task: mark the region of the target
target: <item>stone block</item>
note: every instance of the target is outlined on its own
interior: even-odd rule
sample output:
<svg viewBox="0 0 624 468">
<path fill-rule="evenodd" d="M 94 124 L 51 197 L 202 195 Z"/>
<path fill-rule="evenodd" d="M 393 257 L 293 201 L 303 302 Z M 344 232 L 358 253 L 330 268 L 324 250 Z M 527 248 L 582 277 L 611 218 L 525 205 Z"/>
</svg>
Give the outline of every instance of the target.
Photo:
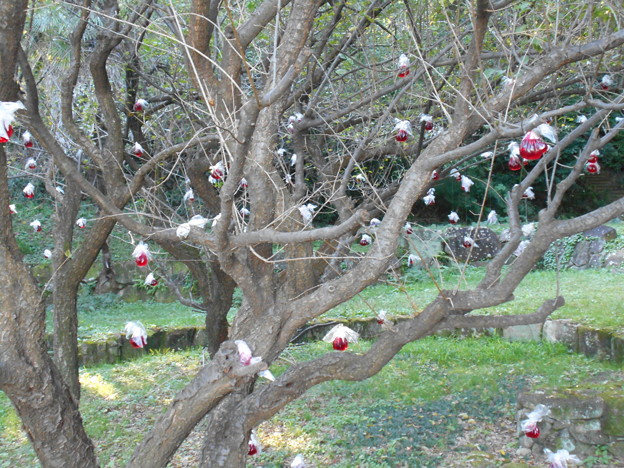
<svg viewBox="0 0 624 468">
<path fill-rule="evenodd" d="M 567 319 L 560 319 L 558 320 L 547 320 L 544 324 L 542 332 L 543 339 L 550 342 L 559 342 L 564 344 L 574 351 L 578 353 L 578 336 L 577 331 L 578 325 L 572 321 Z"/>
<path fill-rule="evenodd" d="M 513 326 L 509 327 L 503 329 L 503 337 L 511 341 L 539 341 L 541 338 L 542 328 L 542 324 L 538 324 L 522 325 Z"/>
<path fill-rule="evenodd" d="M 602 421 L 603 431 L 607 435 L 620 438 L 624 438 L 624 391 L 616 392 L 615 390 L 601 394 L 606 403 L 606 406 Z"/>
<path fill-rule="evenodd" d="M 605 402 L 601 397 L 578 395 L 571 392 L 567 394 L 563 391 L 558 394 L 547 394 L 542 391 L 532 393 L 521 393 L 518 397 L 518 404 L 525 408 L 533 408 L 538 404 L 543 404 L 551 408 L 551 419 L 562 421 L 571 420 L 582 420 L 597 419 L 603 416 L 605 408 Z"/>
<path fill-rule="evenodd" d="M 619 363 L 624 362 L 624 336 L 613 335 L 611 339 L 611 358 L 614 362 Z"/>
<path fill-rule="evenodd" d="M 613 240 L 617 238 L 617 232 L 614 228 L 605 225 L 601 225 L 583 232 L 583 235 L 587 237 L 595 237 L 606 240 L 606 241 Z"/>
<path fill-rule="evenodd" d="M 603 358 L 607 358 L 611 356 L 611 334 L 605 331 L 583 326 L 577 328 L 579 348 L 579 352 L 591 357 L 596 356 Z"/>
<path fill-rule="evenodd" d="M 593 420 L 577 421 L 571 426 L 570 431 L 575 440 L 583 443 L 595 445 L 609 443 L 609 437 L 602 433 L 602 427 L 599 419 L 595 419 Z"/>
</svg>

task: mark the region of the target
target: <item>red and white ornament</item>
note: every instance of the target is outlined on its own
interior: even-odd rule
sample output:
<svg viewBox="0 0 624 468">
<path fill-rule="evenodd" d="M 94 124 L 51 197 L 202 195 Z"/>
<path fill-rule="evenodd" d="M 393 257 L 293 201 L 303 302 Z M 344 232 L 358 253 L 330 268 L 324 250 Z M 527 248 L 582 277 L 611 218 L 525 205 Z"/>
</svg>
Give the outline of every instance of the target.
<svg viewBox="0 0 624 468">
<path fill-rule="evenodd" d="M 376 320 L 379 325 L 384 325 L 387 319 L 387 312 L 384 310 L 380 310 L 376 315 Z"/>
<path fill-rule="evenodd" d="M 550 468 L 568 468 L 568 462 L 578 465 L 583 462 L 575 455 L 570 454 L 567 450 L 561 449 L 554 453 L 547 448 L 543 450 Z"/>
<path fill-rule="evenodd" d="M 409 68 L 411 64 L 409 59 L 406 54 L 402 54 L 399 56 L 398 63 L 398 76 L 399 78 L 403 78 L 409 75 L 410 74 L 410 70 Z"/>
<path fill-rule="evenodd" d="M 260 443 L 259 441 L 253 432 L 251 433 L 250 439 L 248 443 L 248 456 L 252 456 L 257 454 L 261 452 L 262 448 Z"/>
<path fill-rule="evenodd" d="M 76 225 L 81 229 L 82 229 L 86 228 L 87 222 L 88 221 L 84 218 L 80 218 L 76 221 Z"/>
<path fill-rule="evenodd" d="M 42 230 L 42 226 L 40 221 L 36 219 L 30 223 L 30 226 L 33 228 L 34 232 L 41 232 Z"/>
<path fill-rule="evenodd" d="M 468 177 L 462 175 L 461 180 L 461 186 L 463 191 L 467 193 L 470 192 L 470 189 L 473 184 L 474 186 L 474 182 Z"/>
<path fill-rule="evenodd" d="M 132 152 L 136 157 L 140 157 L 143 156 L 144 152 L 144 150 L 141 144 L 137 142 L 133 145 Z"/>
<path fill-rule="evenodd" d="M 24 188 L 23 190 L 23 194 L 25 198 L 30 199 L 34 198 L 35 187 L 34 186 L 32 183 L 28 183 Z"/>
<path fill-rule="evenodd" d="M 407 221 L 403 228 L 406 235 L 412 235 L 413 233 L 413 229 L 410 223 L 408 222 Z"/>
<path fill-rule="evenodd" d="M 133 111 L 136 112 L 142 112 L 146 110 L 146 109 L 149 105 L 148 101 L 144 99 L 137 99 L 133 106 Z"/>
<path fill-rule="evenodd" d="M 51 258 L 52 254 L 51 250 L 47 249 L 46 248 L 43 252 L 43 254 L 44 258 L 48 259 Z"/>
<path fill-rule="evenodd" d="M 239 187 L 244 189 L 248 188 L 248 183 L 247 179 L 243 177 L 239 182 Z"/>
<path fill-rule="evenodd" d="M 218 161 L 215 165 L 209 167 L 211 172 L 210 176 L 213 180 L 210 181 L 213 183 L 220 180 L 224 177 L 225 173 L 225 169 L 224 165 L 222 161 Z"/>
<path fill-rule="evenodd" d="M 416 255 L 412 254 L 410 254 L 407 259 L 406 264 L 409 269 L 418 263 L 419 259 Z"/>
<path fill-rule="evenodd" d="M 521 429 L 527 437 L 534 438 L 538 438 L 540 434 L 538 423 L 542 421 L 544 417 L 550 415 L 550 408 L 542 404 L 538 404 L 533 411 L 527 414 L 527 418 L 521 422 Z"/>
<path fill-rule="evenodd" d="M 9 210 L 10 214 L 17 214 L 16 207 L 14 204 L 10 204 L 9 206 Z"/>
<path fill-rule="evenodd" d="M 478 245 L 477 245 L 472 237 L 466 235 L 463 239 L 462 244 L 463 247 L 466 248 L 478 247 Z"/>
<path fill-rule="evenodd" d="M 191 203 L 195 201 L 194 191 L 192 189 L 188 189 L 190 190 L 187 190 L 183 198 L 183 201 L 187 202 L 191 202 Z"/>
<path fill-rule="evenodd" d="M 23 143 L 26 148 L 32 148 L 33 146 L 32 136 L 30 132 L 27 131 L 22 134 L 22 139 Z"/>
<path fill-rule="evenodd" d="M 429 131 L 433 130 L 434 126 L 433 122 L 433 118 L 431 115 L 427 114 L 421 114 L 420 119 L 421 124 L 424 124 L 424 129 L 425 131 Z"/>
<path fill-rule="evenodd" d="M 137 321 L 131 321 L 127 322 L 125 326 L 126 338 L 130 343 L 132 347 L 137 349 L 142 348 L 147 345 L 147 335 L 146 330 L 142 323 Z"/>
<path fill-rule="evenodd" d="M 312 220 L 317 206 L 311 203 L 308 203 L 303 205 L 299 207 L 299 210 L 305 224 L 309 224 Z"/>
<path fill-rule="evenodd" d="M 372 238 L 367 234 L 363 234 L 360 239 L 359 244 L 362 246 L 367 246 L 371 244 L 372 242 Z"/>
<path fill-rule="evenodd" d="M 338 351 L 345 351 L 348 347 L 349 343 L 355 343 L 359 340 L 359 335 L 358 333 L 342 324 L 339 324 L 334 327 L 324 336 L 323 341 L 328 343 L 332 343 L 333 348 Z"/>
<path fill-rule="evenodd" d="M 411 127 L 411 123 L 407 120 L 403 120 L 395 119 L 396 124 L 393 130 L 395 134 L 395 140 L 398 142 L 406 142 L 412 134 Z"/>
<path fill-rule="evenodd" d="M 610 75 L 604 75 L 601 80 L 600 83 L 600 87 L 604 90 L 608 90 L 614 83 L 614 82 Z"/>
<path fill-rule="evenodd" d="M 144 281 L 144 285 L 154 287 L 158 285 L 158 281 L 155 277 L 153 273 L 149 273 L 146 277 Z"/>
<path fill-rule="evenodd" d="M 437 170 L 434 170 L 431 175 L 431 180 L 435 180 L 433 181 L 439 180 L 439 174 Z"/>
<path fill-rule="evenodd" d="M 26 161 L 25 166 L 25 170 L 33 170 L 37 168 L 37 164 L 35 159 L 34 158 L 30 158 Z"/>
<path fill-rule="evenodd" d="M 524 192 L 522 196 L 523 199 L 534 200 L 535 198 L 535 194 L 532 186 L 529 186 Z"/>
<path fill-rule="evenodd" d="M 380 225 L 382 221 L 377 218 L 372 218 L 369 223 L 369 226 L 372 227 L 376 227 Z"/>
<path fill-rule="evenodd" d="M 245 217 L 249 216 L 250 214 L 250 210 L 245 207 L 242 207 L 239 211 L 242 216 Z"/>
<path fill-rule="evenodd" d="M 13 134 L 13 129 L 12 124 L 16 112 L 21 109 L 25 109 L 25 106 L 20 102 L 0 102 L 0 143 L 7 143 Z"/>
<path fill-rule="evenodd" d="M 254 357 L 250 348 L 245 341 L 241 340 L 235 340 L 235 344 L 236 344 L 239 356 L 239 364 L 243 366 L 247 366 L 258 363 L 258 362 L 262 361 L 262 357 Z"/>
<path fill-rule="evenodd" d="M 480 156 L 484 159 L 490 159 L 494 156 L 494 152 L 490 151 L 486 151 L 488 152 L 482 152 Z"/>
<path fill-rule="evenodd" d="M 429 188 L 429 189 L 426 196 L 424 197 L 423 198 L 423 202 L 428 206 L 435 204 L 435 188 Z"/>
<path fill-rule="evenodd" d="M 135 248 L 132 254 L 135 260 L 136 265 L 139 267 L 143 267 L 147 266 L 152 257 L 147 245 L 141 241 Z"/>
<path fill-rule="evenodd" d="M 451 211 L 449 215 L 448 214 L 449 223 L 454 224 L 455 224 L 459 221 L 460 217 L 459 216 L 455 211 Z"/>
<path fill-rule="evenodd" d="M 176 235 L 181 239 L 185 239 L 189 235 L 192 225 L 203 229 L 209 220 L 200 215 L 195 215 L 186 223 L 180 224 L 176 230 Z M 215 224 L 216 226 L 216 222 L 213 222 L 213 228 Z"/>
<path fill-rule="evenodd" d="M 587 173 L 592 174 L 599 174 L 600 172 L 601 167 L 598 162 L 589 162 L 589 161 L 585 164 L 584 168 Z"/>
<path fill-rule="evenodd" d="M 522 140 L 520 144 L 520 157 L 529 160 L 536 160 L 541 158 L 543 154 L 547 152 L 549 148 L 547 144 L 543 141 L 537 133 L 533 131 L 529 131 Z"/>
<path fill-rule="evenodd" d="M 449 174 L 450 176 L 455 178 L 458 182 L 461 182 L 462 178 L 462 177 L 461 173 L 456 169 L 458 168 L 455 168 L 451 169 Z"/>
<path fill-rule="evenodd" d="M 543 138 L 545 138 L 551 142 L 555 144 L 558 140 L 556 129 L 547 123 L 543 123 L 536 127 L 534 130 L 535 133 Z"/>
</svg>

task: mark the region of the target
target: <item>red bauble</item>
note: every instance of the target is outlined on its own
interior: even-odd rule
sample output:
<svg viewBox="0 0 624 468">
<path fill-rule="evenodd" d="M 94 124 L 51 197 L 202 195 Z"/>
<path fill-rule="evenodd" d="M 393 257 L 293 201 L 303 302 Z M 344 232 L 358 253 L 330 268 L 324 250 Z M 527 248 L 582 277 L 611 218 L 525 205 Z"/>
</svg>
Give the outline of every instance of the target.
<svg viewBox="0 0 624 468">
<path fill-rule="evenodd" d="M 254 444 L 250 442 L 249 445 L 248 455 L 250 456 L 254 455 L 258 453 L 258 449 L 255 444 Z"/>
<path fill-rule="evenodd" d="M 214 169 L 211 173 L 211 177 L 216 180 L 221 180 L 223 176 L 223 172 L 219 169 Z"/>
<path fill-rule="evenodd" d="M 336 337 L 333 341 L 333 347 L 335 350 L 342 351 L 346 350 L 348 347 L 348 342 L 346 338 L 338 337 Z"/>
<path fill-rule="evenodd" d="M 24 193 L 24 197 L 28 199 L 30 199 L 34 198 L 34 193 L 29 193 L 31 194 Z"/>
<path fill-rule="evenodd" d="M 403 78 L 409 75 L 410 73 L 410 72 L 409 68 L 403 68 L 399 71 L 398 76 L 399 78 Z"/>
<path fill-rule="evenodd" d="M 385 320 L 381 319 L 377 319 L 377 323 L 380 325 L 384 324 L 385 322 Z"/>
<path fill-rule="evenodd" d="M 424 125 L 424 127 L 425 131 L 429 131 L 433 130 L 434 126 L 432 121 L 426 121 Z"/>
<path fill-rule="evenodd" d="M 471 248 L 473 244 L 471 241 L 463 241 L 462 245 L 463 245 L 464 248 Z"/>
<path fill-rule="evenodd" d="M 438 172 L 434 170 L 431 176 L 431 179 L 434 180 L 439 180 L 439 174 Z"/>
<path fill-rule="evenodd" d="M 520 144 L 520 156 L 525 159 L 530 160 L 535 160 L 540 159 L 542 155 L 548 151 L 548 145 L 537 136 L 534 132 L 530 131 L 525 136 L 522 140 Z"/>
<path fill-rule="evenodd" d="M 138 348 L 136 349 L 142 348 L 147 344 L 145 338 L 141 336 L 142 337 L 134 337 L 130 339 L 130 343 L 133 348 Z"/>
<path fill-rule="evenodd" d="M 521 169 L 522 168 L 522 164 L 520 162 L 517 157 L 511 157 L 508 164 L 508 168 L 513 171 L 517 171 Z"/>
<path fill-rule="evenodd" d="M 400 142 L 404 142 L 408 140 L 409 134 L 404 130 L 398 130 L 396 135 L 395 137 L 396 141 Z"/>
<path fill-rule="evenodd" d="M 365 239 L 361 239 L 359 242 L 359 243 L 361 246 L 365 246 L 369 245 L 369 241 Z"/>
<path fill-rule="evenodd" d="M 36 229 L 36 232 L 40 232 L 42 231 L 42 227 L 40 226 L 39 225 Z"/>
<path fill-rule="evenodd" d="M 133 153 L 136 157 L 140 157 L 144 155 L 143 150 L 138 149 L 133 152 Z"/>
<path fill-rule="evenodd" d="M 458 221 L 452 220 L 449 219 L 449 223 L 452 224 L 456 224 L 457 222 Z"/>
<path fill-rule="evenodd" d="M 413 233 L 413 229 L 411 228 L 407 228 L 405 232 L 408 235 L 412 235 Z"/>
<path fill-rule="evenodd" d="M 597 163 L 598 161 L 598 157 L 596 156 L 591 156 L 588 160 L 587 162 L 590 163 Z"/>
<path fill-rule="evenodd" d="M 136 264 L 138 267 L 142 267 L 147 266 L 147 265 L 149 261 L 147 254 L 143 253 L 142 253 L 136 257 L 135 260 Z"/>
<path fill-rule="evenodd" d="M 6 143 L 10 140 L 9 139 L 13 134 L 13 128 L 10 124 L 7 128 L 6 126 L 5 129 L 7 134 L 7 138 L 3 137 L 0 137 L 0 143 Z"/>
<path fill-rule="evenodd" d="M 155 279 L 150 282 L 150 286 L 152 286 L 153 287 L 158 285 L 158 281 Z"/>
<path fill-rule="evenodd" d="M 598 167 L 596 163 L 594 162 L 588 162 L 585 167 L 587 172 L 591 174 L 594 174 L 598 173 Z"/>
<path fill-rule="evenodd" d="M 526 436 L 530 438 L 534 438 L 535 439 L 539 437 L 540 433 L 540 431 L 537 425 L 536 425 L 534 429 L 525 433 Z"/>
</svg>

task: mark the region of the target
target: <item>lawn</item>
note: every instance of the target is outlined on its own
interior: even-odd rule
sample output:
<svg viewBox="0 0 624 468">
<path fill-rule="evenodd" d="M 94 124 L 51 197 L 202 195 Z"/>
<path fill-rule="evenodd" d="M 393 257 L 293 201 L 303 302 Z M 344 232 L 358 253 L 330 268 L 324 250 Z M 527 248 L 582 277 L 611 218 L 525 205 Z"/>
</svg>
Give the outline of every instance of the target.
<svg viewBox="0 0 624 468">
<path fill-rule="evenodd" d="M 300 452 L 312 466 L 334 466 L 341 467 L 440 466 L 451 458 L 461 460 L 472 455 L 475 450 L 489 453 L 497 463 L 508 460 L 515 449 L 515 396 L 525 385 L 542 386 L 577 385 L 589 376 L 602 372 L 616 373 L 616 368 L 609 364 L 570 354 L 563 346 L 544 343 L 510 343 L 497 338 L 467 339 L 433 338 L 409 344 L 377 376 L 362 382 L 328 382 L 312 389 L 301 399 L 291 404 L 275 417 L 258 428 L 258 435 L 264 448 L 261 454 L 250 459 L 250 466 L 279 467 Z M 83 397 L 81 405 L 88 432 L 95 439 L 103 467 L 121 467 L 152 423 L 178 390 L 188 383 L 201 364 L 200 350 L 154 354 L 135 361 L 81 370 Z M 3 393 L 0 398 L 0 467 L 38 467 L 18 419 Z M 290 347 L 271 369 L 277 376 L 295 362 L 309 359 L 328 351 L 328 345 L 323 342 Z M 171 466 L 196 466 L 196 452 L 201 444 L 201 435 L 198 431 L 184 444 Z M 479 449 L 453 445 L 457 436 L 475 432 L 484 438 L 507 434 L 493 446 L 482 443 Z M 362 352 L 370 343 L 364 342 L 350 346 L 350 352 Z"/>
</svg>

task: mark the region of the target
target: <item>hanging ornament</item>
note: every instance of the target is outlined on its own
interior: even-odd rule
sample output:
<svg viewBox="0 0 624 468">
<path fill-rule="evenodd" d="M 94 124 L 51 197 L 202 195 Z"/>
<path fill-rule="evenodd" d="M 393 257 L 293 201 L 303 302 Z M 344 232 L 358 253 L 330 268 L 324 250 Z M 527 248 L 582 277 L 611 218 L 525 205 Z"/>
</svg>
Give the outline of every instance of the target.
<svg viewBox="0 0 624 468">
<path fill-rule="evenodd" d="M 410 61 L 406 54 L 402 54 L 399 56 L 398 63 L 398 76 L 399 78 L 403 78 L 409 75 L 410 73 Z"/>
<path fill-rule="evenodd" d="M 133 145 L 132 152 L 136 157 L 140 157 L 143 156 L 144 152 L 144 150 L 141 144 L 137 142 Z"/>
<path fill-rule="evenodd" d="M 35 188 L 33 184 L 32 183 L 28 183 L 24 188 L 23 190 L 23 194 L 25 198 L 30 199 L 34 198 L 34 194 Z"/>
<path fill-rule="evenodd" d="M 556 129 L 550 125 L 546 123 L 544 123 L 535 128 L 534 131 L 536 134 L 548 140 L 552 143 L 557 143 L 558 139 Z"/>
<path fill-rule="evenodd" d="M 129 321 L 125 326 L 126 338 L 130 343 L 132 347 L 137 349 L 142 348 L 147 345 L 147 335 L 146 330 L 142 323 L 137 321 L 137 322 Z"/>
<path fill-rule="evenodd" d="M 317 207 L 316 205 L 309 203 L 303 205 L 299 207 L 299 210 L 305 224 L 309 224 L 312 220 L 314 215 L 314 213 Z"/>
<path fill-rule="evenodd" d="M 435 204 L 435 188 L 430 188 L 427 193 L 427 194 L 424 198 L 423 196 L 423 201 L 427 206 Z"/>
<path fill-rule="evenodd" d="M 240 181 L 238 186 L 244 189 L 248 188 L 248 184 L 247 179 L 243 177 Z"/>
<path fill-rule="evenodd" d="M 484 159 L 489 159 L 493 157 L 494 156 L 494 152 L 490 151 L 486 151 L 488 152 L 482 152 L 480 156 Z"/>
<path fill-rule="evenodd" d="M 509 161 L 508 164 L 508 168 L 513 171 L 517 171 L 521 169 L 522 167 L 521 159 L 517 156 L 510 155 Z"/>
<path fill-rule="evenodd" d="M 377 313 L 376 318 L 376 320 L 379 325 L 383 325 L 386 322 L 387 318 L 387 313 L 385 310 L 381 310 Z"/>
<path fill-rule="evenodd" d="M 183 201 L 187 202 L 191 202 L 191 203 L 195 201 L 194 191 L 192 189 L 188 189 L 190 190 L 187 190 L 183 198 Z"/>
<path fill-rule="evenodd" d="M 433 118 L 431 115 L 425 114 L 421 114 L 420 118 L 420 122 L 425 125 L 424 126 L 424 131 L 429 131 L 433 130 L 434 126 L 433 122 Z"/>
<path fill-rule="evenodd" d="M 293 124 L 302 122 L 304 115 L 301 113 L 297 112 L 289 117 L 289 120 L 288 118 L 289 123 Z"/>
<path fill-rule="evenodd" d="M 437 170 L 434 170 L 431 175 L 431 180 L 435 180 L 433 181 L 439 180 L 439 174 Z"/>
<path fill-rule="evenodd" d="M 412 235 L 413 233 L 413 229 L 410 223 L 408 222 L 407 221 L 403 228 L 406 235 Z"/>
<path fill-rule="evenodd" d="M 147 245 L 141 241 L 135 248 L 132 254 L 135 260 L 136 265 L 139 267 L 143 267 L 147 266 L 152 257 Z"/>
<path fill-rule="evenodd" d="M 514 256 L 519 257 L 525 251 L 526 247 L 530 244 L 530 240 L 524 240 L 519 243 L 519 244 L 513 253 Z"/>
<path fill-rule="evenodd" d="M 367 246 L 371 244 L 372 240 L 372 239 L 369 235 L 365 234 L 363 234 L 360 239 L 359 244 L 362 246 Z"/>
<path fill-rule="evenodd" d="M 455 224 L 459 221 L 460 217 L 458 215 L 455 211 L 450 211 L 452 212 L 448 215 L 449 223 L 454 224 Z"/>
<path fill-rule="evenodd" d="M 36 169 L 37 165 L 35 160 L 34 158 L 30 158 L 26 161 L 25 166 L 25 170 L 32 170 Z"/>
<path fill-rule="evenodd" d="M 411 135 L 412 135 L 411 126 L 410 122 L 407 120 L 403 120 L 395 119 L 395 126 L 393 130 L 395 133 L 395 138 L 397 142 L 406 142 Z"/>
<path fill-rule="evenodd" d="M 610 75 L 604 75 L 601 80 L 600 82 L 600 86 L 603 90 L 607 90 L 614 84 L 613 80 Z"/>
<path fill-rule="evenodd" d="M 578 115 L 576 119 L 576 123 L 580 124 L 585 122 L 589 119 L 584 115 Z"/>
<path fill-rule="evenodd" d="M 181 239 L 185 239 L 189 235 L 192 225 L 203 229 L 209 220 L 200 215 L 195 215 L 186 223 L 180 224 L 176 230 L 176 235 Z M 216 223 L 217 222 L 213 222 L 213 228 Z"/>
<path fill-rule="evenodd" d="M 462 246 L 465 248 L 478 247 L 478 245 L 477 245 L 472 237 L 465 235 L 462 242 Z"/>
<path fill-rule="evenodd" d="M 544 417 L 550 415 L 550 408 L 542 404 L 538 404 L 533 411 L 527 414 L 527 418 L 521 422 L 521 429 L 527 437 L 534 438 L 538 438 L 540 434 L 538 423 L 542 421 Z"/>
<path fill-rule="evenodd" d="M 139 99 L 134 103 L 133 107 L 133 111 L 136 112 L 141 112 L 145 111 L 149 104 L 145 99 Z"/>
<path fill-rule="evenodd" d="M 467 193 L 470 192 L 470 189 L 473 184 L 474 186 L 474 183 L 470 178 L 466 176 L 462 176 L 461 179 L 461 186 L 463 191 Z"/>
<path fill-rule="evenodd" d="M 16 207 L 14 204 L 10 204 L 9 207 L 10 214 L 17 214 Z"/>
<path fill-rule="evenodd" d="M 32 148 L 33 146 L 32 136 L 30 132 L 27 131 L 22 134 L 22 139 L 23 143 L 26 148 Z"/>
<path fill-rule="evenodd" d="M 251 456 L 255 455 L 261 452 L 261 446 L 259 441 L 253 432 L 252 431 L 248 445 L 248 455 Z"/>
<path fill-rule="evenodd" d="M 410 254 L 407 259 L 406 263 L 408 268 L 410 268 L 417 264 L 417 263 L 419 259 L 416 255 L 412 254 Z"/>
<path fill-rule="evenodd" d="M 570 454 L 567 450 L 561 449 L 554 453 L 545 447 L 544 452 L 546 456 L 547 462 L 549 462 L 549 468 L 568 468 L 568 462 L 570 462 L 578 465 L 583 462 L 575 455 Z"/>
<path fill-rule="evenodd" d="M 548 145 L 533 131 L 529 131 L 522 140 L 520 144 L 520 156 L 525 159 L 530 160 L 536 160 L 541 158 L 543 154 L 548 151 Z"/>
<path fill-rule="evenodd" d="M 13 134 L 13 130 L 12 123 L 14 119 L 16 112 L 21 109 L 25 109 L 25 106 L 20 102 L 0 102 L 0 143 L 7 143 Z"/>
<path fill-rule="evenodd" d="M 461 182 L 462 178 L 462 176 L 460 172 L 455 168 L 452 168 L 449 174 L 450 176 L 455 178 L 457 181 Z"/>
<path fill-rule="evenodd" d="M 496 211 L 492 210 L 488 215 L 487 217 L 487 221 L 488 225 L 498 224 L 498 217 Z"/>
<path fill-rule="evenodd" d="M 585 164 L 584 168 L 587 173 L 592 174 L 599 174 L 601 168 L 598 162 L 589 162 L 589 161 Z"/>
<path fill-rule="evenodd" d="M 82 229 L 86 228 L 87 222 L 88 221 L 84 218 L 80 218 L 76 221 L 76 225 L 81 229 Z"/>
<path fill-rule="evenodd" d="M 145 279 L 144 281 L 144 285 L 154 287 L 158 285 L 158 282 L 155 277 L 153 273 L 149 273 Z"/>
<path fill-rule="evenodd" d="M 349 343 L 357 343 L 359 338 L 359 334 L 351 329 L 344 325 L 340 324 L 334 327 L 323 337 L 323 341 L 328 343 L 332 343 L 334 349 L 338 351 L 345 351 L 348 347 Z"/>
<path fill-rule="evenodd" d="M 44 258 L 48 259 L 51 258 L 52 254 L 51 250 L 47 249 L 45 249 L 43 253 Z"/>
<path fill-rule="evenodd" d="M 293 167 L 296 165 L 297 159 L 297 154 L 295 153 L 293 153 L 292 157 L 291 155 L 290 166 Z"/>
<path fill-rule="evenodd" d="M 216 181 L 218 181 L 222 179 L 225 173 L 224 163 L 221 160 L 214 165 L 209 167 L 211 172 L 210 177 Z"/>
<path fill-rule="evenodd" d="M 380 225 L 381 223 L 381 222 L 378 218 L 374 218 L 370 220 L 369 226 L 372 227 L 376 227 Z"/>
<path fill-rule="evenodd" d="M 250 210 L 245 207 L 242 207 L 239 211 L 242 216 L 245 217 L 249 216 L 250 214 Z"/>
<path fill-rule="evenodd" d="M 41 232 L 42 230 L 41 222 L 40 221 L 36 219 L 30 223 L 30 226 L 33 228 L 34 232 Z"/>
<path fill-rule="evenodd" d="M 56 186 L 55 188 L 56 192 L 57 192 L 62 195 L 64 195 L 64 193 L 65 193 L 63 188 L 59 186 Z"/>
<path fill-rule="evenodd" d="M 524 192 L 522 196 L 523 199 L 534 200 L 535 198 L 535 194 L 532 186 L 529 186 Z"/>
</svg>

